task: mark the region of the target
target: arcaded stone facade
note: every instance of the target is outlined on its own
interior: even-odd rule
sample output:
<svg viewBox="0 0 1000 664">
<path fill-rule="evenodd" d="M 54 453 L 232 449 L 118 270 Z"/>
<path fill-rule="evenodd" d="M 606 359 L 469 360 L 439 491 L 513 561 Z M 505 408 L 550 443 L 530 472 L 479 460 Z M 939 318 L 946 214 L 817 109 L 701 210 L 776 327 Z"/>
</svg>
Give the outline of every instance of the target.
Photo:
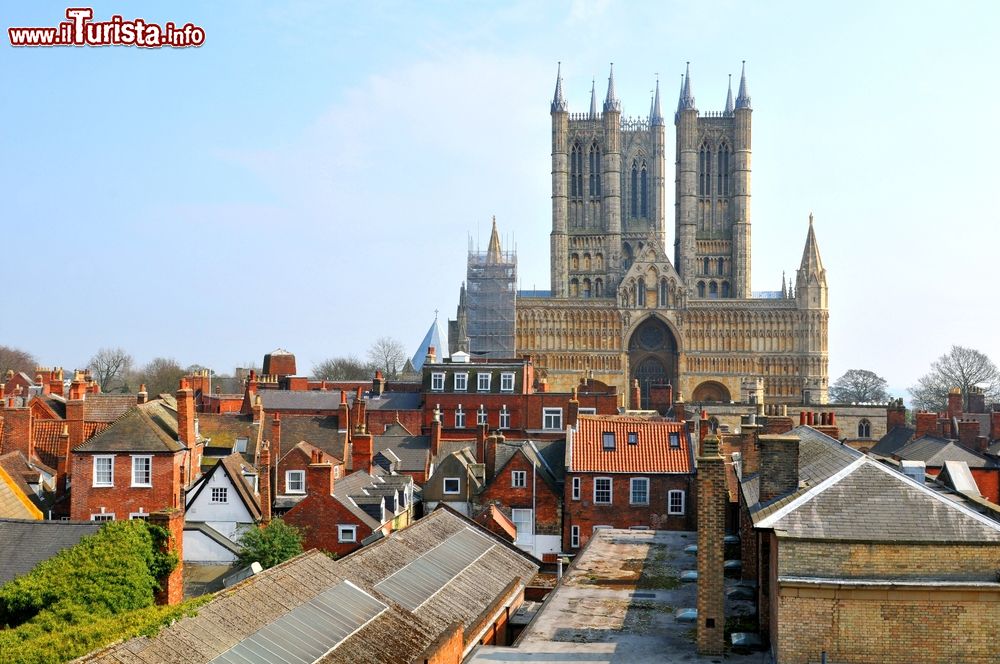
<svg viewBox="0 0 1000 664">
<path fill-rule="evenodd" d="M 553 390 L 567 391 L 577 384 L 581 371 L 624 391 L 638 379 L 642 402 L 631 407 L 649 407 L 649 385 L 669 383 L 685 400 L 700 402 L 739 401 L 744 380 L 762 378 L 768 403 L 826 403 L 828 376 L 828 310 L 826 278 L 810 216 L 806 243 L 795 279 L 776 291 L 754 294 L 751 290 L 751 218 L 750 214 L 751 104 L 744 76 L 734 105 L 731 90 L 724 111 L 700 113 L 695 106 L 690 75 L 685 76 L 675 117 L 676 139 L 673 259 L 666 254 L 665 131 L 658 88 L 647 118 L 622 118 L 612 73 L 601 113 L 594 92 L 588 113 L 569 113 L 559 76 L 552 105 L 552 186 L 551 291 L 520 291 L 516 304 L 516 347 L 518 354 L 531 354 Z"/>
</svg>

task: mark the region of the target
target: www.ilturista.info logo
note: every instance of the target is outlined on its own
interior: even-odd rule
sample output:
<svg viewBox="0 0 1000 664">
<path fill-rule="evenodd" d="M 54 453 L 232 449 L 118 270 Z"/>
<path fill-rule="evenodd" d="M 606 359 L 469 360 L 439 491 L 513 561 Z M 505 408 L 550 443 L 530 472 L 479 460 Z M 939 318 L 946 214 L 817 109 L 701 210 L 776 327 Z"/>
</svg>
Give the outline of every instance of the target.
<svg viewBox="0 0 1000 664">
<path fill-rule="evenodd" d="M 180 26 L 170 21 L 162 25 L 139 18 L 128 20 L 119 15 L 114 15 L 107 21 L 92 21 L 94 13 L 92 8 L 67 8 L 65 13 L 67 20 L 54 27 L 8 27 L 10 45 L 18 47 L 87 46 L 134 46 L 148 48 L 170 47 L 174 48 L 199 47 L 205 42 L 206 35 L 204 29 L 191 23 Z"/>
</svg>

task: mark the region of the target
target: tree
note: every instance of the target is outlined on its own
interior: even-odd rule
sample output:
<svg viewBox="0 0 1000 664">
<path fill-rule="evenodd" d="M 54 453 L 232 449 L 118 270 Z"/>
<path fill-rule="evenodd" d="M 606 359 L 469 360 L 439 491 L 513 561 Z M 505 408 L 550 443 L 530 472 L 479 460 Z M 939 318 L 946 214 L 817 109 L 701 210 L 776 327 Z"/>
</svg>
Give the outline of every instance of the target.
<svg viewBox="0 0 1000 664">
<path fill-rule="evenodd" d="M 367 355 L 374 368 L 382 370 L 385 379 L 394 379 L 403 368 L 407 358 L 406 351 L 400 342 L 390 337 L 383 336 L 377 339 L 369 349 Z"/>
<path fill-rule="evenodd" d="M 974 349 L 953 345 L 948 353 L 941 356 L 931 364 L 930 371 L 918 380 L 917 384 L 909 389 L 914 408 L 940 412 L 946 408 L 948 391 L 953 388 L 959 388 L 963 397 L 963 407 L 967 409 L 969 389 L 975 386 L 983 387 L 987 400 L 996 400 L 1000 395 L 1000 372 L 992 361 L 983 353 Z"/>
<path fill-rule="evenodd" d="M 831 400 L 835 403 L 886 403 L 889 398 L 887 391 L 887 381 L 872 371 L 861 369 L 851 369 L 846 372 L 830 386 L 829 395 Z"/>
<path fill-rule="evenodd" d="M 33 372 L 37 366 L 37 362 L 34 356 L 27 352 L 22 350 L 7 346 L 0 345 L 0 379 L 3 379 L 9 369 L 15 373 L 24 372 L 34 378 Z"/>
<path fill-rule="evenodd" d="M 132 369 L 133 357 L 120 347 L 111 348 L 103 346 L 89 361 L 87 366 L 100 386 L 102 392 L 109 392 L 115 389 L 127 391 L 127 380 Z"/>
<path fill-rule="evenodd" d="M 239 562 L 244 566 L 258 561 L 265 570 L 302 553 L 302 533 L 300 529 L 287 524 L 280 518 L 273 520 L 263 528 L 248 528 L 240 538 L 241 551 L 238 556 Z"/>
<path fill-rule="evenodd" d="M 175 359 L 158 357 L 152 360 L 137 372 L 135 380 L 146 385 L 148 394 L 153 395 L 164 393 L 173 393 L 178 389 L 180 379 L 186 373 Z"/>
<path fill-rule="evenodd" d="M 366 380 L 372 377 L 375 367 L 372 363 L 366 363 L 354 356 L 331 357 L 313 366 L 313 377 L 319 380 Z"/>
</svg>

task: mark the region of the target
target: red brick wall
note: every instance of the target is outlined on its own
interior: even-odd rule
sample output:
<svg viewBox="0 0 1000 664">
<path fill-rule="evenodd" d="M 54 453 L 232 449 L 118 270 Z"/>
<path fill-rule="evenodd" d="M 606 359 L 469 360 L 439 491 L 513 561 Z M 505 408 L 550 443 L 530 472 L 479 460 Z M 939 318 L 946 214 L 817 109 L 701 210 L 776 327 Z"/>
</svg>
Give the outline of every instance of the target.
<svg viewBox="0 0 1000 664">
<path fill-rule="evenodd" d="M 521 453 L 516 453 L 508 463 L 486 487 L 477 500 L 481 508 L 492 503 L 503 507 L 505 512 L 509 517 L 511 509 L 532 509 L 533 502 L 532 475 L 533 471 L 531 462 Z M 545 535 L 560 535 L 562 531 L 561 495 L 540 477 L 536 474 L 534 494 L 535 523 L 536 534 Z M 513 487 L 511 475 L 513 471 L 525 472 L 526 486 L 522 488 Z"/>
<path fill-rule="evenodd" d="M 454 623 L 433 642 L 428 647 L 423 654 L 414 660 L 426 664 L 459 664 L 462 660 L 462 655 L 464 650 L 463 627 L 461 623 Z"/>
<path fill-rule="evenodd" d="M 164 509 L 181 508 L 181 467 L 184 463 L 185 455 L 182 451 L 174 454 L 165 453 L 152 455 L 152 487 L 132 487 L 132 455 L 128 453 L 117 453 L 114 457 L 113 487 L 93 487 L 94 454 L 74 452 L 72 462 L 71 518 L 75 520 L 90 520 L 92 514 L 100 513 L 103 506 L 106 513 L 114 513 L 117 520 L 128 520 L 130 513 L 138 513 L 141 507 L 143 511 L 149 513 Z"/>
<path fill-rule="evenodd" d="M 162 588 L 157 594 L 155 601 L 159 604 L 175 605 L 183 601 L 183 544 L 184 510 L 163 510 L 153 514 L 148 518 L 151 523 L 167 529 L 170 534 L 170 539 L 166 544 L 166 549 L 177 554 L 178 561 L 176 566 L 166 579 L 160 581 Z"/>
<path fill-rule="evenodd" d="M 370 432 L 376 435 L 382 434 L 388 426 L 398 421 L 403 426 L 411 433 L 420 436 L 423 419 L 423 410 L 374 410 L 368 409 L 367 413 L 366 424 Z"/>
<path fill-rule="evenodd" d="M 30 459 L 33 455 L 33 449 L 32 412 L 30 408 L 9 408 L 2 411 L 3 419 L 2 423 L 3 429 L 1 439 L 3 446 L 1 452 L 5 454 L 14 451 L 20 451 Z"/>
<path fill-rule="evenodd" d="M 565 479 L 563 549 L 570 552 L 570 538 L 571 526 L 580 526 L 580 543 L 581 549 L 590 538 L 594 526 L 607 525 L 616 528 L 628 528 L 632 526 L 646 526 L 652 529 L 677 530 L 695 530 L 696 521 L 692 475 L 589 473 L 569 473 Z M 649 505 L 630 505 L 631 477 L 649 477 Z M 596 477 L 612 477 L 612 503 L 608 505 L 593 505 L 594 481 Z M 667 499 L 669 490 L 685 490 L 685 515 L 668 515 Z M 575 475 L 581 478 L 581 500 L 572 500 L 572 479 Z"/>
<path fill-rule="evenodd" d="M 343 556 L 359 548 L 361 540 L 373 533 L 371 528 L 358 521 L 357 517 L 331 495 L 310 494 L 282 517 L 285 522 L 304 530 L 303 546 L 304 550 L 316 548 Z M 357 526 L 356 543 L 338 543 L 338 528 L 340 524 Z"/>
<path fill-rule="evenodd" d="M 293 449 L 278 463 L 275 495 L 282 495 L 287 492 L 286 481 L 286 471 L 295 470 L 300 470 L 305 471 L 306 479 L 306 492 L 310 490 L 308 478 L 308 468 L 310 464 L 310 460 L 308 455 L 300 449 Z M 345 469 L 344 464 L 335 465 L 334 476 L 335 481 L 340 478 L 344 477 Z M 329 460 L 331 457 L 324 455 L 324 460 Z"/>
<path fill-rule="evenodd" d="M 988 500 L 996 504 L 1000 504 L 1000 469 L 992 468 L 975 468 L 970 470 L 978 486 L 980 493 Z"/>
</svg>

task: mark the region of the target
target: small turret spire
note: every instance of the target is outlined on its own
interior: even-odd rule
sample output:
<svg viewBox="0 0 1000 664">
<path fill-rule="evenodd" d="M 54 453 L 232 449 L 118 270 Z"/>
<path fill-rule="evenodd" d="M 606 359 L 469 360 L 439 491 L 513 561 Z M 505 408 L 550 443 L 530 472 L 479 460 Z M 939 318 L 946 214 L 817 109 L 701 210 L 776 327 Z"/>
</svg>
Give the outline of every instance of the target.
<svg viewBox="0 0 1000 664">
<path fill-rule="evenodd" d="M 824 273 L 824 269 L 820 255 L 813 225 L 813 215 L 810 211 L 809 218 L 809 228 L 800 266 L 800 272 L 807 274 L 814 272 L 817 274 Z"/>
<path fill-rule="evenodd" d="M 680 102 L 679 103 L 679 110 L 696 110 L 695 100 L 692 94 L 691 89 L 690 62 L 688 62 L 686 66 L 686 71 L 684 76 Z"/>
<path fill-rule="evenodd" d="M 782 276 L 782 282 L 781 290 L 783 298 L 787 298 L 788 294 L 786 282 L 786 273 L 783 269 Z"/>
<path fill-rule="evenodd" d="M 551 113 L 562 112 L 566 112 L 569 107 L 563 93 L 561 71 L 561 60 L 557 66 L 557 78 L 553 100 L 551 104 Z"/>
<path fill-rule="evenodd" d="M 492 222 L 492 230 L 487 252 L 487 263 L 498 263 L 502 262 L 502 252 L 496 221 L 494 215 Z"/>
<path fill-rule="evenodd" d="M 592 79 L 592 86 L 591 95 L 590 110 L 589 115 L 590 119 L 595 119 L 598 117 L 596 97 L 596 81 Z"/>
<path fill-rule="evenodd" d="M 611 63 L 607 93 L 604 105 L 604 112 L 620 112 L 620 101 L 617 99 L 615 90 L 614 77 L 613 63 Z"/>
<path fill-rule="evenodd" d="M 751 99 L 748 92 L 748 88 L 746 80 L 745 67 L 745 61 L 743 61 L 741 72 L 741 78 L 737 97 L 735 105 L 736 109 L 751 109 Z"/>
<path fill-rule="evenodd" d="M 730 73 L 729 79 L 727 95 L 725 109 L 725 113 L 730 116 L 734 111 L 733 97 L 732 92 L 731 77 Z"/>
<path fill-rule="evenodd" d="M 651 126 L 659 126 L 664 124 L 663 115 L 662 117 L 660 102 L 659 81 L 657 77 L 656 85 L 652 107 L 650 121 Z"/>
</svg>

